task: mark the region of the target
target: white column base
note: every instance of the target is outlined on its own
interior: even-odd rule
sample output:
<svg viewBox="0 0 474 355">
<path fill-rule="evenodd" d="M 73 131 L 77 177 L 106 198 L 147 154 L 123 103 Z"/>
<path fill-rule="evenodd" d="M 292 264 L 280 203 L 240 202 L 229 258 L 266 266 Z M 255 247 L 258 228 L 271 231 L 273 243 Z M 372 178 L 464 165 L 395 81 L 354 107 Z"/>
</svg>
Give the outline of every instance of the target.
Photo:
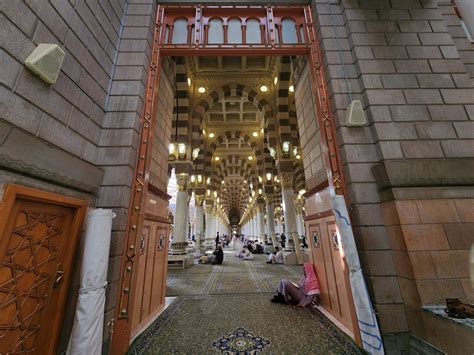
<svg viewBox="0 0 474 355">
<path fill-rule="evenodd" d="M 301 265 L 305 262 L 309 262 L 310 261 L 309 254 L 305 252 L 301 252 L 302 259 L 302 263 L 298 263 L 298 258 L 296 252 L 292 251 L 293 252 L 285 251 L 283 253 L 284 264 L 287 265 Z"/>
</svg>

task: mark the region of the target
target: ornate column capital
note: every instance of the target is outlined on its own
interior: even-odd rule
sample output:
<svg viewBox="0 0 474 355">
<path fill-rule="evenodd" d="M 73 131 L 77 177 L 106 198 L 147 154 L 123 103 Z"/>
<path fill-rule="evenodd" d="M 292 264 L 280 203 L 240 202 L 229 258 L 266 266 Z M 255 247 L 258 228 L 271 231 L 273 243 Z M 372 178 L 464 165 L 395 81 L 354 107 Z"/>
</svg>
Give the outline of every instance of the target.
<svg viewBox="0 0 474 355">
<path fill-rule="evenodd" d="M 195 195 L 195 206 L 202 207 L 203 205 L 204 200 L 204 196 L 202 195 Z"/>
<path fill-rule="evenodd" d="M 283 172 L 281 173 L 280 174 L 280 179 L 282 187 L 282 189 L 293 189 L 293 178 L 294 174 L 289 172 Z"/>
<path fill-rule="evenodd" d="M 188 175 L 186 174 L 178 174 L 177 176 L 176 174 L 176 179 L 177 183 L 178 191 L 187 191 L 188 177 Z"/>
</svg>

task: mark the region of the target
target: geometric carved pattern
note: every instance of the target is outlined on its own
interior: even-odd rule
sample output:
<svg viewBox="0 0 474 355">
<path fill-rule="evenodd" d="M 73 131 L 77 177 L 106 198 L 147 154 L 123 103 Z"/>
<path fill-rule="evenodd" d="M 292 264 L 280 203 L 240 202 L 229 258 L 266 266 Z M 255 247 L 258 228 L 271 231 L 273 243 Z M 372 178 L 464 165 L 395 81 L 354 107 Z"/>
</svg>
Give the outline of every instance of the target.
<svg viewBox="0 0 474 355">
<path fill-rule="evenodd" d="M 36 343 L 47 341 L 43 339 L 35 339 L 40 329 L 44 311 L 51 288 L 53 272 L 55 273 L 58 258 L 61 244 L 68 238 L 63 228 L 69 229 L 69 210 L 61 208 L 54 214 L 39 212 L 34 208 L 30 211 L 23 207 L 17 213 L 11 231 L 7 231 L 1 243 L 0 268 L 0 353 L 35 352 Z"/>
</svg>

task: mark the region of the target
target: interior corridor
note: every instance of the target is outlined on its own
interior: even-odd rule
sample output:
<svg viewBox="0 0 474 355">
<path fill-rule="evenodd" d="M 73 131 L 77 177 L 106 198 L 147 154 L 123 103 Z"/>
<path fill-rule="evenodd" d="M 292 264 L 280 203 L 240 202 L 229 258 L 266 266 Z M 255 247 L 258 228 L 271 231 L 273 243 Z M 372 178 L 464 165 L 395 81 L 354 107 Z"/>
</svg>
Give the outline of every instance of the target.
<svg viewBox="0 0 474 355">
<path fill-rule="evenodd" d="M 244 261 L 234 257 L 235 250 L 226 250 L 223 265 L 196 264 L 191 268 L 168 271 L 167 292 L 168 307 L 164 311 L 133 343 L 128 354 L 154 354 L 177 353 L 207 354 L 224 352 L 235 353 L 258 351 L 263 353 L 312 354 L 357 354 L 362 353 L 346 335 L 338 329 L 317 309 L 301 309 L 286 305 L 269 302 L 281 278 L 286 278 L 297 283 L 302 276 L 302 266 L 292 266 L 280 264 L 266 264 L 266 255 L 255 255 L 254 260 Z"/>
</svg>

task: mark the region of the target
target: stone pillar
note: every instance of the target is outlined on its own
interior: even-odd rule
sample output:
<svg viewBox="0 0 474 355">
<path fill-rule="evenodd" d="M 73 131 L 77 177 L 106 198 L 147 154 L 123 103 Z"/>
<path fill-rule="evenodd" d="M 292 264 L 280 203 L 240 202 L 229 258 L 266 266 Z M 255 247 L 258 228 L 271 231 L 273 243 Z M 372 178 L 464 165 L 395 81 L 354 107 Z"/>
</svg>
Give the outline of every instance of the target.
<svg viewBox="0 0 474 355">
<path fill-rule="evenodd" d="M 297 194 L 295 194 L 295 204 L 296 220 L 298 236 L 300 237 L 304 235 L 305 235 L 304 222 L 302 213 L 303 203 L 301 200 L 300 196 Z"/>
<path fill-rule="evenodd" d="M 264 213 L 265 205 L 263 201 L 260 204 L 260 201 L 257 205 L 256 224 L 257 222 L 257 234 L 259 241 L 264 241 L 265 243 L 265 230 L 264 217 Z"/>
<path fill-rule="evenodd" d="M 274 248 L 278 245 L 275 235 L 275 217 L 273 201 L 273 196 L 268 194 L 267 194 L 266 199 L 266 206 L 267 220 L 268 232 L 268 236 L 271 240 Z"/>
<path fill-rule="evenodd" d="M 172 255 L 182 255 L 187 253 L 186 248 L 188 244 L 187 238 L 186 223 L 187 219 L 186 214 L 188 214 L 187 204 L 188 194 L 187 190 L 188 176 L 187 174 L 178 174 L 176 177 L 177 181 L 177 185 L 178 189 L 176 199 L 176 209 L 174 223 L 174 237 L 172 245 Z"/>
<path fill-rule="evenodd" d="M 212 204 L 208 205 L 206 201 L 205 212 L 206 223 L 205 234 L 205 240 L 204 245 L 206 250 L 208 250 L 212 249 L 212 248 L 215 243 L 215 231 L 214 233 L 215 226 L 215 222 L 213 214 L 213 208 Z"/>
<path fill-rule="evenodd" d="M 286 241 L 285 250 L 291 252 L 295 250 L 298 264 L 302 264 L 302 257 L 297 234 L 296 225 L 296 219 L 294 199 L 293 182 L 293 173 L 282 173 L 280 178 L 282 185 L 282 194 L 283 206 L 285 221 L 285 231 Z"/>
<path fill-rule="evenodd" d="M 199 195 L 195 195 L 195 232 L 196 250 L 198 250 L 202 253 L 204 252 L 204 248 L 202 248 L 202 246 L 204 238 L 204 229 L 203 220 L 204 216 L 203 209 L 203 196 Z"/>
</svg>

